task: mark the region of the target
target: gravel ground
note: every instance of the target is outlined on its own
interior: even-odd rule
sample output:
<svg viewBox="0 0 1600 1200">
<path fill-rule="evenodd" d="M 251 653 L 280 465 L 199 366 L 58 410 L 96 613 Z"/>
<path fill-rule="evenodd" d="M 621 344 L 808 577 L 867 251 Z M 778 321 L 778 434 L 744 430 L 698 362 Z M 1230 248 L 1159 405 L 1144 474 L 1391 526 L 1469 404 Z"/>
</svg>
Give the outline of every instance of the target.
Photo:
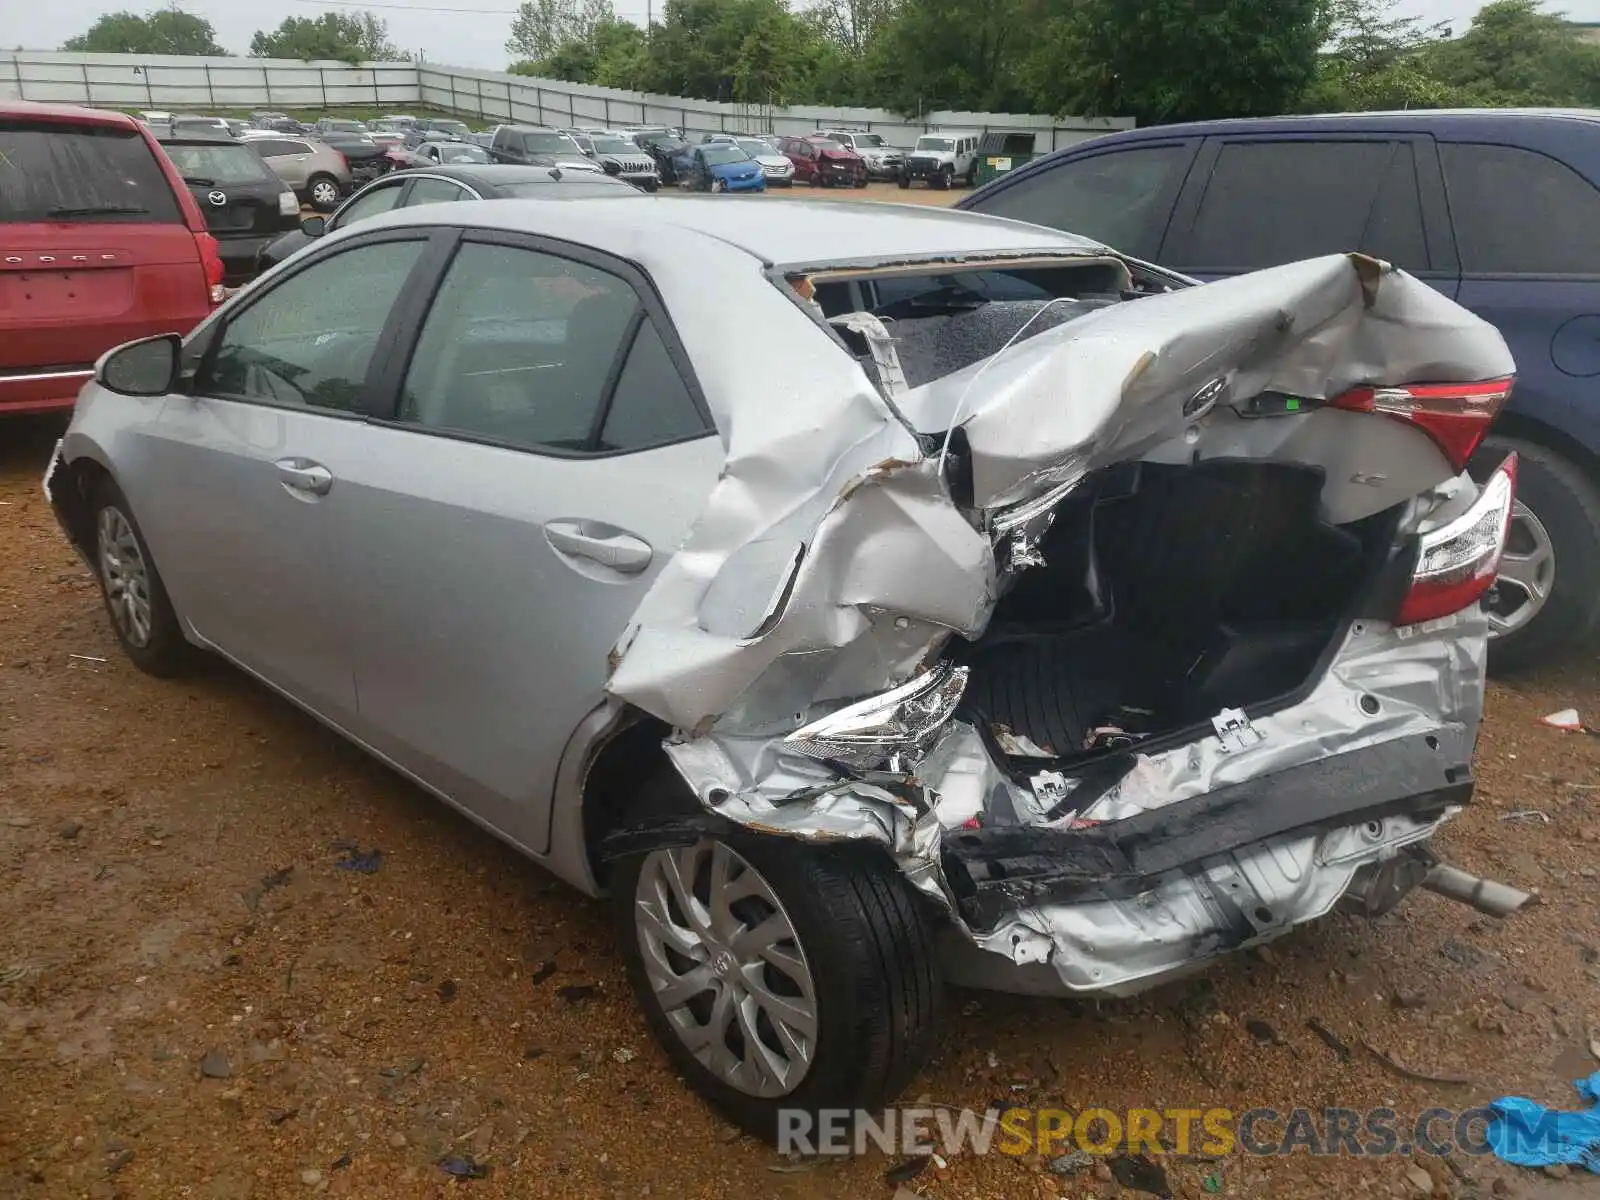
<svg viewBox="0 0 1600 1200">
<path fill-rule="evenodd" d="M 178 683 L 145 678 L 116 652 L 92 579 L 58 534 L 38 484 L 58 421 L 13 420 L 0 427 L 0 712 L 0 1197 L 349 1196 L 798 1197 L 894 1195 L 882 1154 L 796 1169 L 710 1115 L 673 1076 L 630 1001 L 602 906 L 572 892 L 239 674 L 216 665 Z M 1376 924 L 1340 915 L 1194 979 L 1134 1000 L 1070 1003 L 957 993 L 938 1055 L 910 1095 L 954 1106 L 1175 1107 L 1469 1107 L 1509 1092 L 1568 1108 L 1571 1079 L 1596 1068 L 1588 1047 L 1600 1022 L 1600 940 L 1595 879 L 1600 850 L 1600 743 L 1538 726 L 1538 715 L 1570 705 L 1600 715 L 1600 672 L 1589 660 L 1492 689 L 1479 755 L 1479 802 L 1442 835 L 1444 851 L 1463 866 L 1540 892 L 1541 905 L 1503 924 L 1426 894 Z M 1600 1196 L 1596 1180 L 1558 1182 L 1482 1159 L 1314 1159 L 1165 1159 L 1174 1194 L 1286 1198 L 1352 1195 Z M 907 1186 L 930 1198 L 1133 1194 L 1092 1170 L 1057 1177 L 1037 1161 L 993 1155 L 927 1169 Z M 1470 1079 L 1456 1086 L 1406 1079 L 1362 1048 L 1363 1040 L 1419 1072 Z M 453 1181 L 436 1163 L 463 1154 L 492 1169 L 484 1179 Z M 1347 1064 L 1306 1027 L 1314 1017 L 1356 1052 Z"/>
</svg>

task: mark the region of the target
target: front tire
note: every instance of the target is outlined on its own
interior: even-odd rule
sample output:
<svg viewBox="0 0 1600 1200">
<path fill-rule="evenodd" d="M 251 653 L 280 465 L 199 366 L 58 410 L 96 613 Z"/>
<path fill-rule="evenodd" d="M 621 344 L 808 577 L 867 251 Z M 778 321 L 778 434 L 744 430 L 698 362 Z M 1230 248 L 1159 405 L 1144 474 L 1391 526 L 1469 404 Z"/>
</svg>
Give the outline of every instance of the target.
<svg viewBox="0 0 1600 1200">
<path fill-rule="evenodd" d="M 128 502 L 113 482 L 106 478 L 93 491 L 90 504 L 96 571 L 112 630 L 125 654 L 142 670 L 159 678 L 178 674 L 188 663 L 191 654 L 166 590 Z"/>
<path fill-rule="evenodd" d="M 946 165 L 939 169 L 933 178 L 933 187 L 938 190 L 948 190 L 952 187 L 953 179 L 953 167 Z"/>
<path fill-rule="evenodd" d="M 1491 622 L 1490 667 L 1496 673 L 1521 671 L 1550 661 L 1565 651 L 1588 642 L 1600 617 L 1600 493 L 1581 468 L 1541 444 L 1510 437 L 1488 437 L 1469 468 L 1481 482 L 1511 450 L 1518 454 L 1517 504 L 1496 584 L 1485 603 Z"/>
<path fill-rule="evenodd" d="M 307 193 L 312 205 L 318 212 L 327 213 L 334 211 L 340 204 L 340 188 L 338 182 L 332 176 L 321 174 L 312 177 L 307 183 Z"/>
<path fill-rule="evenodd" d="M 897 178 L 897 184 L 900 189 L 905 190 L 910 188 L 911 183 L 910 176 L 902 173 Z"/>
<path fill-rule="evenodd" d="M 631 984 L 655 1036 L 690 1086 L 734 1125 L 774 1142 L 782 1109 L 882 1109 L 910 1083 L 930 1053 L 941 995 L 930 922 L 905 879 L 867 846 L 816 846 L 783 838 L 751 835 L 650 852 L 618 862 L 612 878 L 616 922 Z"/>
</svg>

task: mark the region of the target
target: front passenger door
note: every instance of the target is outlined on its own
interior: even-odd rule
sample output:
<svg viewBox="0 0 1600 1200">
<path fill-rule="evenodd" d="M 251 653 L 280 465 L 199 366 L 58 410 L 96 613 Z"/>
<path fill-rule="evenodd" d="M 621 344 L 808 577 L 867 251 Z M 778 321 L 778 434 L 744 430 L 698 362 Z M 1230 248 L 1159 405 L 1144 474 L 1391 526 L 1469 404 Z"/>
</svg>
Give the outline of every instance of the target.
<svg viewBox="0 0 1600 1200">
<path fill-rule="evenodd" d="M 153 548 L 179 546 L 161 559 L 174 605 L 200 637 L 288 695 L 341 725 L 355 713 L 351 623 L 357 616 L 339 599 L 345 571 L 329 531 L 332 515 L 345 501 L 344 475 L 362 455 L 372 385 L 388 361 L 383 348 L 395 306 L 425 260 L 427 232 L 406 231 L 343 247 L 277 274 L 205 336 L 201 361 L 186 394 L 170 398 L 161 413 L 151 448 L 150 477 L 159 481 L 140 515 Z"/>
<path fill-rule="evenodd" d="M 724 460 L 669 320 L 648 284 L 631 266 L 571 245 L 476 230 L 465 234 L 408 355 L 395 355 L 400 404 L 390 418 L 370 425 L 363 458 L 342 481 L 335 553 L 360 589 L 351 599 L 361 739 L 483 821 L 536 853 L 547 849 L 554 776 L 570 734 L 603 699 L 609 653 L 644 593 L 702 508 Z"/>
</svg>

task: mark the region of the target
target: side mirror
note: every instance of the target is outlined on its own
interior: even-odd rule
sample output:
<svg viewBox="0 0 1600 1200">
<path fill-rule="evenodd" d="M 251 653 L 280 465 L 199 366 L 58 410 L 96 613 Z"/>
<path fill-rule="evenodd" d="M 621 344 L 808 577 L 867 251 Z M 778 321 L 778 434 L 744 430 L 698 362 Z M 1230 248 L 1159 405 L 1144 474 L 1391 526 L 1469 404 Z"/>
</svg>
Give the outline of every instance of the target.
<svg viewBox="0 0 1600 1200">
<path fill-rule="evenodd" d="M 102 355 L 95 365 L 94 377 L 98 384 L 115 393 L 131 396 L 161 396 L 176 390 L 181 361 L 182 341 L 178 334 L 165 334 L 126 343 Z"/>
<path fill-rule="evenodd" d="M 326 218 L 322 216 L 310 216 L 302 219 L 300 226 L 302 232 L 306 237 L 317 238 L 325 234 L 327 226 Z"/>
</svg>

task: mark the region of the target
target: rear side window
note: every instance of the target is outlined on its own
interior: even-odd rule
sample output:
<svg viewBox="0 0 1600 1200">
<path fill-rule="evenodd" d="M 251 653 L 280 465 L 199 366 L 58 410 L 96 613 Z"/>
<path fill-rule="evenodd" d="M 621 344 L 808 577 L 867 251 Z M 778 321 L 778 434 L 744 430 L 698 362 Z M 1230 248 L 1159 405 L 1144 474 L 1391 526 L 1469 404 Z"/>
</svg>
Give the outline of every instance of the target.
<svg viewBox="0 0 1600 1200">
<path fill-rule="evenodd" d="M 615 389 L 603 427 L 599 448 L 606 451 L 632 451 L 691 437 L 706 432 L 706 426 L 683 379 L 653 323 L 647 319 L 640 325 Z"/>
<path fill-rule="evenodd" d="M 974 206 L 978 211 L 1038 224 L 1085 236 L 1138 257 L 1153 258 L 1159 249 L 1175 194 L 1176 173 L 1184 169 L 1192 152 L 1188 145 L 1133 148 L 1070 161 L 1027 177 Z"/>
<path fill-rule="evenodd" d="M 1172 264 L 1182 270 L 1226 269 L 1251 270 L 1321 255 L 1361 249 L 1382 183 L 1398 148 L 1391 141 L 1265 142 L 1230 142 L 1221 147 L 1186 246 Z"/>
<path fill-rule="evenodd" d="M 1541 153 L 1505 146 L 1445 143 L 1439 149 L 1464 274 L 1600 275 L 1600 196 L 1589 182 L 1564 164 Z"/>
<path fill-rule="evenodd" d="M 0 119 L 0 223 L 24 223 L 57 220 L 105 222 L 182 222 L 181 212 L 168 181 L 148 144 L 134 130 Z"/>
</svg>

